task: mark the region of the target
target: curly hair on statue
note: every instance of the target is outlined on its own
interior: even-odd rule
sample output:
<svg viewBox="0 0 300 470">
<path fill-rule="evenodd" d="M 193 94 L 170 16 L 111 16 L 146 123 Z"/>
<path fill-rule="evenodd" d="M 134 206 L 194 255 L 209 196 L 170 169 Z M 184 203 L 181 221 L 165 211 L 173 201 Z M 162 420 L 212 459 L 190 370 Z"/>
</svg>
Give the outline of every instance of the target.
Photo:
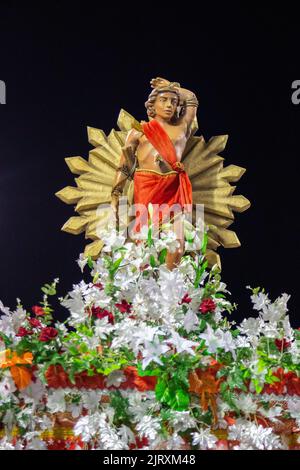
<svg viewBox="0 0 300 470">
<path fill-rule="evenodd" d="M 183 102 L 182 104 L 180 101 L 180 95 L 178 91 L 172 87 L 171 87 L 165 86 L 167 87 L 162 87 L 154 88 L 148 97 L 148 99 L 145 103 L 145 106 L 147 110 L 147 114 L 149 118 L 154 118 L 155 116 L 154 104 L 158 95 L 165 92 L 170 92 L 174 93 L 177 97 L 178 101 L 176 111 L 170 122 L 174 124 L 175 123 L 184 115 L 186 109 Z"/>
</svg>

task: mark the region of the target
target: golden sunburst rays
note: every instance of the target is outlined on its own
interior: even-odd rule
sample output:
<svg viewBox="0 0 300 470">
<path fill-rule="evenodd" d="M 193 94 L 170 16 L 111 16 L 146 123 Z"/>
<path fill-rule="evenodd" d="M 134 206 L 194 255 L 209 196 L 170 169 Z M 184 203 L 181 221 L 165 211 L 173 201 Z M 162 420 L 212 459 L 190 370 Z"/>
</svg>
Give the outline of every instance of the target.
<svg viewBox="0 0 300 470">
<path fill-rule="evenodd" d="M 207 257 L 210 266 L 216 263 L 221 267 L 220 257 L 216 251 L 220 245 L 226 248 L 232 248 L 239 247 L 241 244 L 235 232 L 226 228 L 233 223 L 234 219 L 233 211 L 238 212 L 242 212 L 248 209 L 251 204 L 249 200 L 241 195 L 232 195 L 237 186 L 231 186 L 229 182 L 237 182 L 247 169 L 234 165 L 230 165 L 224 168 L 223 165 L 224 158 L 219 156 L 218 153 L 224 150 L 228 139 L 228 135 L 214 136 L 206 143 L 203 136 L 199 137 L 192 136 L 189 140 L 184 153 L 182 161 L 189 176 L 193 187 L 193 223 L 195 222 L 196 214 L 196 204 L 204 204 L 204 224 L 209 227 L 208 236 L 208 242 Z"/>
<path fill-rule="evenodd" d="M 108 136 L 101 130 L 94 128 L 88 127 L 88 140 L 94 147 L 89 153 L 88 161 L 79 156 L 65 158 L 66 163 L 73 174 L 79 175 L 75 180 L 77 187 L 68 186 L 57 192 L 56 196 L 68 204 L 76 204 L 75 211 L 80 215 L 71 217 L 63 226 L 62 230 L 75 235 L 85 232 L 85 238 L 94 240 L 85 247 L 84 255 L 97 259 L 104 245 L 97 235 L 97 227 L 108 225 L 110 212 L 103 210 L 99 211 L 99 207 L 105 204 L 109 206 L 111 199 L 111 191 L 115 177 L 115 173 L 120 161 L 121 149 L 124 145 L 127 132 L 133 127 L 139 128 L 139 122 L 125 110 L 121 110 L 117 123 L 120 131 L 112 130 Z M 192 127 L 192 135 L 187 144 L 183 157 L 184 165 L 193 185 L 193 222 L 195 222 L 196 204 L 204 204 L 204 223 L 209 226 L 207 258 L 210 266 L 216 263 L 220 266 L 220 258 L 216 251 L 220 245 L 226 248 L 240 247 L 240 243 L 236 233 L 226 228 L 234 221 L 233 211 L 243 212 L 250 206 L 250 202 L 243 196 L 232 196 L 236 186 L 231 186 L 230 182 L 237 182 L 246 170 L 241 167 L 233 165 L 223 168 L 223 158 L 218 155 L 225 147 L 228 136 L 217 136 L 212 138 L 206 143 L 203 137 L 197 137 L 193 135 L 198 127 L 196 118 Z M 129 203 L 133 202 L 133 181 L 127 181 L 123 194 L 128 197 Z"/>
<path fill-rule="evenodd" d="M 112 130 L 108 136 L 101 130 L 94 128 L 88 126 L 88 140 L 94 147 L 89 153 L 88 161 L 79 156 L 64 158 L 67 164 L 72 173 L 79 175 L 75 180 L 77 187 L 68 186 L 57 192 L 56 196 L 64 202 L 68 204 L 76 204 L 75 210 L 80 216 L 73 216 L 63 225 L 62 230 L 75 235 L 85 232 L 85 238 L 93 240 L 90 244 L 86 245 L 84 255 L 96 259 L 99 255 L 104 244 L 97 235 L 97 229 L 99 225 L 104 226 L 109 222 L 109 210 L 98 210 L 101 205 L 110 204 L 111 200 L 111 191 L 115 177 L 115 173 L 120 161 L 121 149 L 124 145 L 127 132 L 133 125 L 137 125 L 137 121 L 125 111 L 121 110 L 118 121 L 119 131 Z M 125 186 L 123 194 L 128 197 L 129 201 L 132 201 L 133 191 L 133 185 L 128 181 Z"/>
</svg>

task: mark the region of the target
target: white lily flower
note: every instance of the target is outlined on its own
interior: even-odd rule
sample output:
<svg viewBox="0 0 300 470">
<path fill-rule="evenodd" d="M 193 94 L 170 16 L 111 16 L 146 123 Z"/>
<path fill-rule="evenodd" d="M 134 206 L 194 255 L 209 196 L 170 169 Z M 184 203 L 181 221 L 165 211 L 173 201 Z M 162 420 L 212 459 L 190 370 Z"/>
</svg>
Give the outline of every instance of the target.
<svg viewBox="0 0 300 470">
<path fill-rule="evenodd" d="M 173 331 L 171 337 L 164 341 L 164 343 L 170 343 L 174 345 L 176 349 L 177 353 L 186 352 L 192 355 L 196 355 L 193 349 L 192 348 L 193 346 L 197 346 L 199 343 L 192 341 L 186 339 L 180 336 L 177 332 Z"/>
<path fill-rule="evenodd" d="M 184 329 L 185 329 L 187 333 L 189 333 L 196 330 L 199 324 L 199 319 L 192 309 L 188 309 L 187 313 L 185 314 L 184 321 Z"/>
<path fill-rule="evenodd" d="M 157 337 L 152 341 L 151 342 L 146 340 L 144 343 L 144 349 L 142 353 L 143 355 L 142 367 L 144 370 L 151 361 L 155 362 L 161 365 L 163 365 L 162 361 L 160 360 L 159 356 L 170 350 L 170 348 L 162 343 L 160 343 L 160 341 Z"/>
<path fill-rule="evenodd" d="M 193 438 L 192 444 L 197 447 L 201 450 L 211 449 L 215 448 L 215 445 L 217 441 L 217 437 L 210 432 L 210 429 L 202 429 L 197 432 L 195 432 L 191 433 L 191 434 Z"/>
</svg>

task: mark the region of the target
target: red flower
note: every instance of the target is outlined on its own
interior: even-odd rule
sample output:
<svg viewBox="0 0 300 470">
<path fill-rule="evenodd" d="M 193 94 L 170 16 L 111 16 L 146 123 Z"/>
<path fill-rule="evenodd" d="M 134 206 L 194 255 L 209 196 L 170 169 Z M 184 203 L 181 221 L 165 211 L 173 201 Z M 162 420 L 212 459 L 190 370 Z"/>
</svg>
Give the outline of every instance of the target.
<svg viewBox="0 0 300 470">
<path fill-rule="evenodd" d="M 273 372 L 273 375 L 279 378 L 281 382 L 276 382 L 272 384 L 266 384 L 263 391 L 265 393 L 273 393 L 278 395 L 281 394 L 295 395 L 300 396 L 300 378 L 294 372 L 290 371 L 285 373 L 283 369 L 279 368 L 277 371 Z"/>
<path fill-rule="evenodd" d="M 94 284 L 94 287 L 96 287 L 100 289 L 101 290 L 103 290 L 103 284 L 99 282 L 99 283 Z"/>
<path fill-rule="evenodd" d="M 233 413 L 231 413 L 229 414 L 224 416 L 224 420 L 227 422 L 228 426 L 231 426 L 235 424 L 236 423 L 236 419 L 232 416 L 230 416 L 230 414 L 233 415 Z"/>
<path fill-rule="evenodd" d="M 58 332 L 55 328 L 51 327 L 46 327 L 42 329 L 39 338 L 40 341 L 46 342 L 50 341 L 55 338 L 58 334 Z"/>
<path fill-rule="evenodd" d="M 23 327 L 20 327 L 16 335 L 17 336 L 22 337 L 27 336 L 33 334 L 33 332 Z"/>
<path fill-rule="evenodd" d="M 135 443 L 131 443 L 129 446 L 130 450 L 132 450 L 136 448 L 140 449 L 144 447 L 149 445 L 149 442 L 147 438 L 146 437 L 140 438 L 137 435 L 135 438 Z"/>
<path fill-rule="evenodd" d="M 32 327 L 41 327 L 42 325 L 38 319 L 34 318 L 30 318 L 29 320 L 28 318 L 28 321 Z"/>
<path fill-rule="evenodd" d="M 290 371 L 285 374 L 285 378 L 287 389 L 287 393 L 290 395 L 295 395 L 300 396 L 300 379 L 295 373 Z"/>
<path fill-rule="evenodd" d="M 114 322 L 114 315 L 109 311 L 103 308 L 99 307 L 95 307 L 93 306 L 91 310 L 92 311 L 92 315 L 96 317 L 97 318 L 101 319 L 107 316 L 108 316 L 109 323 L 113 324 Z"/>
<path fill-rule="evenodd" d="M 42 307 L 38 306 L 33 306 L 32 309 L 33 313 L 37 316 L 44 316 L 46 313 Z"/>
<path fill-rule="evenodd" d="M 115 305 L 121 313 L 131 313 L 131 309 L 132 307 L 127 301 L 123 299 L 121 303 L 116 303 Z"/>
<path fill-rule="evenodd" d="M 199 307 L 199 311 L 203 314 L 207 313 L 208 312 L 212 312 L 216 309 L 216 305 L 214 301 L 210 298 L 205 298 L 207 299 L 203 299 Z"/>
<path fill-rule="evenodd" d="M 284 337 L 283 339 L 275 339 L 275 344 L 278 350 L 281 351 L 285 350 L 286 348 L 290 346 L 291 342 L 287 341 Z"/>
<path fill-rule="evenodd" d="M 217 450 L 221 451 L 223 450 L 227 450 L 229 449 L 228 440 L 224 439 L 220 439 L 216 442 L 216 446 Z"/>
<path fill-rule="evenodd" d="M 81 439 L 81 437 L 75 438 L 71 437 L 73 438 L 70 438 L 66 439 L 66 450 L 73 451 L 73 450 L 77 450 L 77 447 L 84 448 L 84 443 Z"/>
<path fill-rule="evenodd" d="M 183 303 L 187 303 L 187 304 L 191 302 L 192 300 L 188 295 L 188 294 L 187 292 L 179 303 L 179 305 L 182 305 Z"/>
<path fill-rule="evenodd" d="M 277 395 L 285 394 L 286 392 L 286 384 L 284 371 L 282 368 L 278 368 L 277 370 L 273 372 L 273 375 L 277 377 L 279 380 L 279 382 L 275 382 L 271 384 L 265 384 L 263 389 L 263 393 L 265 393 L 269 394 L 273 393 Z"/>
</svg>

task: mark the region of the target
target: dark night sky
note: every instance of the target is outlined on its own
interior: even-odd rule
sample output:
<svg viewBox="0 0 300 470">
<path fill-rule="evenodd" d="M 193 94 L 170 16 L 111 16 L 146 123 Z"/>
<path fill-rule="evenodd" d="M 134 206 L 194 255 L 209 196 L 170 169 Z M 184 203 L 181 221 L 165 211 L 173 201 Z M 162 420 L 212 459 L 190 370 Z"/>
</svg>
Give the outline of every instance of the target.
<svg viewBox="0 0 300 470">
<path fill-rule="evenodd" d="M 222 276 L 239 307 L 235 317 L 240 319 L 251 314 L 250 292 L 245 285 L 264 286 L 273 300 L 284 291 L 290 294 L 289 311 L 294 325 L 299 326 L 296 308 L 298 245 L 298 175 L 300 107 L 291 103 L 291 83 L 300 78 L 298 45 L 300 33 L 296 13 L 272 5 L 272 9 L 241 6 L 202 6 L 196 14 L 191 6 L 157 8 L 154 3 L 146 14 L 140 6 L 136 11 L 128 3 L 127 8 L 91 7 L 89 2 L 52 3 L 48 6 L 17 6 L 16 2 L 0 2 L 0 79 L 5 81 L 7 89 L 7 104 L 0 106 L 0 145 L 1 269 L 0 298 L 4 304 L 14 308 L 18 296 L 28 308 L 41 300 L 40 286 L 56 277 L 61 278 L 58 295 L 64 295 L 83 277 L 75 261 L 85 244 L 84 235 L 75 237 L 59 230 L 65 221 L 74 214 L 72 206 L 66 206 L 53 194 L 67 185 L 75 185 L 74 178 L 65 163 L 64 157 L 80 155 L 86 158 L 91 147 L 87 141 L 86 126 L 98 127 L 108 133 L 116 124 L 118 113 L 122 107 L 139 119 L 146 119 L 144 103 L 150 91 L 149 81 L 152 77 L 161 76 L 179 82 L 196 93 L 200 102 L 198 113 L 199 131 L 207 140 L 213 135 L 230 134 L 227 146 L 223 154 L 225 165 L 234 164 L 246 167 L 247 171 L 237 185 L 236 194 L 242 194 L 252 201 L 252 207 L 243 214 L 237 214 L 232 229 L 236 231 L 242 244 L 239 249 L 220 249 L 223 268 Z"/>
</svg>

